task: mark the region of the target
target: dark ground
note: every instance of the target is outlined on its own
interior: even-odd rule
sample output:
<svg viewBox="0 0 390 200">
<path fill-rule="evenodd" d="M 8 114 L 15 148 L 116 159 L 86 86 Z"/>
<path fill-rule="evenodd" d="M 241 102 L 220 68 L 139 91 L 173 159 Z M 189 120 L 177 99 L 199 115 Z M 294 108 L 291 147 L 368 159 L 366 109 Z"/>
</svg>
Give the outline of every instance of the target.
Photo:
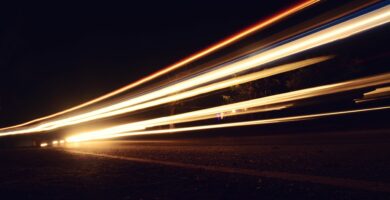
<svg viewBox="0 0 390 200">
<path fill-rule="evenodd" d="M 4 149 L 0 151 L 1 162 L 0 169 L 0 192 L 3 197 L 29 199 L 229 199 L 390 199 L 390 189 L 390 141 L 388 130 L 362 131 L 320 132 L 239 137 L 218 137 L 191 139 L 175 139 L 135 141 L 103 141 L 86 143 L 64 147 Z"/>
</svg>

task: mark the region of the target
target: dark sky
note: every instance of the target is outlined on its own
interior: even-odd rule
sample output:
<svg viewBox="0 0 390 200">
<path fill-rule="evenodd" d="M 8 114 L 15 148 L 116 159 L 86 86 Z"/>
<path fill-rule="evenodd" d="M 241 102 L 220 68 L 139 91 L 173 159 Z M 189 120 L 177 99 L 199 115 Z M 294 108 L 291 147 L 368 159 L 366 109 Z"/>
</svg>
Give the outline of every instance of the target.
<svg viewBox="0 0 390 200">
<path fill-rule="evenodd" d="M 129 1 L 125 4 L 89 2 L 84 4 L 53 1 L 40 4 L 34 1 L 18 2 L 2 7 L 1 11 L 0 54 L 0 79 L 1 83 L 0 104 L 0 126 L 13 124 L 49 114 L 76 105 L 134 81 L 205 47 L 280 10 L 297 3 L 297 1 L 265 1 L 261 0 L 245 1 L 229 1 L 190 0 L 186 1 Z"/>
</svg>

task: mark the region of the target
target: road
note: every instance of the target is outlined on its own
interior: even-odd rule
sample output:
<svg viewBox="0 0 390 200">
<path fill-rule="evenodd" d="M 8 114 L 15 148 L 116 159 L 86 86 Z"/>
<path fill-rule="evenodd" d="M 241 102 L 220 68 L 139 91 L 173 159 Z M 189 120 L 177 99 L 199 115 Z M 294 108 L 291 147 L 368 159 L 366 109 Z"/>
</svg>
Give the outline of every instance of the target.
<svg viewBox="0 0 390 200">
<path fill-rule="evenodd" d="M 274 134 L 240 137 L 225 136 L 198 138 L 189 138 L 154 140 L 143 140 L 99 141 L 76 144 L 60 147 L 5 149 L 0 151 L 2 162 L 0 166 L 0 193 L 4 196 L 27 199 L 31 198 L 50 199 L 208 199 L 390 199 L 390 145 L 389 130 L 372 131 L 310 132 L 291 134 Z"/>
</svg>

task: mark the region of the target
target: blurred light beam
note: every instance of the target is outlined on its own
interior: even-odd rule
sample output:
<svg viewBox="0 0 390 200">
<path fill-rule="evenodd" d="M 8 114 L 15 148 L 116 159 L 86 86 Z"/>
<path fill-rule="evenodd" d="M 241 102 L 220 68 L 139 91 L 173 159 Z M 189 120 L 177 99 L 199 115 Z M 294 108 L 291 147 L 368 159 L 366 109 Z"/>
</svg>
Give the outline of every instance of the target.
<svg viewBox="0 0 390 200">
<path fill-rule="evenodd" d="M 342 115 L 359 113 L 364 112 L 385 110 L 390 109 L 390 106 L 386 106 L 384 107 L 380 107 L 361 109 L 342 111 L 332 112 L 313 114 L 294 116 L 269 119 L 256 120 L 250 121 L 229 123 L 209 125 L 196 126 L 188 127 L 154 130 L 144 131 L 140 131 L 110 135 L 107 135 L 90 138 L 78 138 L 76 137 L 67 139 L 70 142 L 79 142 L 91 140 L 112 139 L 110 138 L 126 137 L 139 135 L 160 134 L 172 133 L 205 130 L 236 127 L 247 126 L 260 125 L 280 123 L 299 121 L 309 120 L 326 117 Z"/>
<path fill-rule="evenodd" d="M 186 65 L 192 62 L 217 51 L 242 39 L 271 25 L 296 13 L 314 4 L 319 2 L 319 0 L 306 0 L 299 4 L 293 6 L 277 14 L 266 19 L 262 20 L 256 24 L 225 39 L 211 46 L 177 62 L 157 72 L 125 86 L 109 93 L 84 103 L 68 109 L 43 117 L 29 121 L 28 122 L 8 127 L 0 128 L 0 131 L 7 130 L 24 126 L 28 125 L 59 116 L 70 112 L 90 105 L 104 100 L 129 90 L 150 81 L 170 72 Z M 32 132 L 36 132 L 37 129 L 32 129 Z"/>
</svg>

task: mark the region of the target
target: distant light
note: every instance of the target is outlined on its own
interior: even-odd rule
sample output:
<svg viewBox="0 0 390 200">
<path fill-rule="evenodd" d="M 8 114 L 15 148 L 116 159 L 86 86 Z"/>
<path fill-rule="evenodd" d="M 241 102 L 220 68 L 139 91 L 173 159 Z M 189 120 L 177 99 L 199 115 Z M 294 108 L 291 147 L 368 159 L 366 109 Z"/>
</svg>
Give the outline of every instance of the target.
<svg viewBox="0 0 390 200">
<path fill-rule="evenodd" d="M 53 145 L 57 145 L 58 143 L 57 139 L 56 141 L 55 139 L 52 143 Z"/>
<path fill-rule="evenodd" d="M 65 140 L 60 140 L 59 142 L 60 144 L 64 144 L 65 142 Z"/>
<path fill-rule="evenodd" d="M 219 113 L 218 112 L 217 117 L 222 120 L 224 117 L 224 113 L 222 112 L 223 113 Z"/>
<path fill-rule="evenodd" d="M 44 147 L 48 146 L 48 143 L 42 143 L 41 142 L 40 147 Z"/>
</svg>

